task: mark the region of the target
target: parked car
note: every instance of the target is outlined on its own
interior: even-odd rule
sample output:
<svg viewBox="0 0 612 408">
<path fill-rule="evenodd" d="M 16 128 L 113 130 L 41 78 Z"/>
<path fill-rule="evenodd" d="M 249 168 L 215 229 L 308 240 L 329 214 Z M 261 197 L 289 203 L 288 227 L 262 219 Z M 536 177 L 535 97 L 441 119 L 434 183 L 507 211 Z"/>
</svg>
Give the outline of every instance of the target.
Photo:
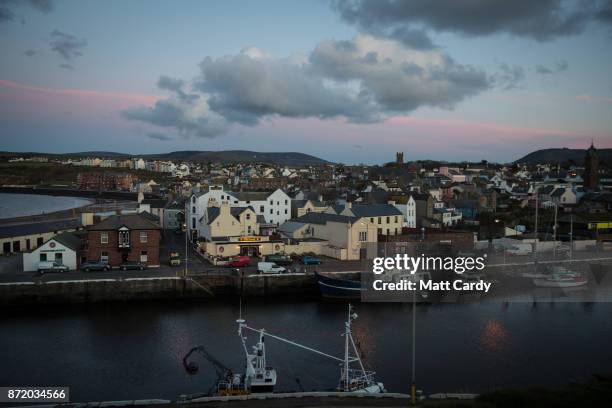
<svg viewBox="0 0 612 408">
<path fill-rule="evenodd" d="M 87 272 L 92 271 L 108 271 L 112 268 L 107 264 L 109 263 L 99 261 L 87 261 L 81 264 L 81 269 Z"/>
<path fill-rule="evenodd" d="M 506 249 L 506 255 L 515 256 L 522 256 L 529 255 L 532 253 L 532 249 L 530 245 L 526 244 L 522 245 L 519 245 L 521 246 L 516 245 Z"/>
<path fill-rule="evenodd" d="M 259 262 L 257 268 L 257 269 L 259 273 L 270 274 L 278 274 L 286 272 L 286 269 L 282 266 L 280 266 L 272 262 Z"/>
<path fill-rule="evenodd" d="M 146 264 L 134 261 L 125 261 L 127 262 L 123 262 L 120 266 L 120 269 L 124 271 L 129 270 L 143 270 L 147 268 Z"/>
<path fill-rule="evenodd" d="M 301 260 L 302 264 L 307 265 L 319 265 L 323 262 L 321 260 L 317 258 L 312 256 L 306 255 L 307 256 L 303 256 Z"/>
<path fill-rule="evenodd" d="M 68 267 L 62 264 L 55 261 L 41 261 L 38 265 L 38 271 L 41 275 L 47 272 L 64 272 L 68 271 Z"/>
<path fill-rule="evenodd" d="M 244 267 L 249 266 L 251 260 L 249 256 L 239 256 L 232 258 L 228 265 L 230 267 Z"/>
<path fill-rule="evenodd" d="M 172 252 L 170 253 L 169 264 L 171 266 L 180 266 L 181 264 L 181 260 L 180 256 L 178 252 Z"/>
<path fill-rule="evenodd" d="M 294 262 L 293 261 L 290 256 L 281 254 L 274 254 L 270 255 L 266 255 L 265 258 L 265 262 L 272 262 L 283 266 L 290 265 Z"/>
</svg>

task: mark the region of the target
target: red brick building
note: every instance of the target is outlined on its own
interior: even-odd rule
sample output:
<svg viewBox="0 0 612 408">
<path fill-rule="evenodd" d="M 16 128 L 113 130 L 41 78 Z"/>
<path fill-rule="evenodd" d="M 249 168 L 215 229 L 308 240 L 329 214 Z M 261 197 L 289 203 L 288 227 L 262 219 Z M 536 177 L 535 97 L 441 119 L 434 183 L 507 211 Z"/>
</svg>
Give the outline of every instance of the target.
<svg viewBox="0 0 612 408">
<path fill-rule="evenodd" d="M 88 228 L 87 259 L 94 261 L 106 261 L 110 266 L 115 267 L 126 261 L 140 262 L 150 266 L 159 266 L 160 226 L 143 214 L 126 214 L 112 216 Z"/>
<path fill-rule="evenodd" d="M 118 190 L 131 191 L 133 185 L 136 180 L 136 178 L 129 173 L 119 174 L 96 172 L 89 172 L 85 173 L 78 173 L 76 185 L 78 189 L 85 190 L 111 191 Z"/>
</svg>

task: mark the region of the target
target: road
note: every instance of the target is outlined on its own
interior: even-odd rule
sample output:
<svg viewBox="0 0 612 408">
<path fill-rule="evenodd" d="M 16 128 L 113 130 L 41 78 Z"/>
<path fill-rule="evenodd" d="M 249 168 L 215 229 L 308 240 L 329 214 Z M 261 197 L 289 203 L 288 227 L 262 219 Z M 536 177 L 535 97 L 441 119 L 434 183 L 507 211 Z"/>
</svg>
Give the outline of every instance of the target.
<svg viewBox="0 0 612 408">
<path fill-rule="evenodd" d="M 36 272 L 23 272 L 22 259 L 21 254 L 0 258 L 0 283 L 23 282 L 39 282 L 65 280 L 83 280 L 133 278 L 144 278 L 173 277 L 183 274 L 185 267 L 185 234 L 177 235 L 170 231 L 164 231 L 162 242 L 160 246 L 160 267 L 138 270 L 124 271 L 116 269 L 109 271 L 86 272 L 80 270 L 61 273 L 48 273 L 41 275 Z M 325 272 L 340 271 L 355 271 L 364 267 L 361 261 L 339 261 L 334 259 L 322 257 L 323 263 L 319 266 L 306 266 L 295 263 L 287 267 L 290 271 L 308 272 L 312 273 L 316 270 Z M 220 267 L 212 265 L 196 253 L 192 246 L 188 245 L 187 265 L 189 274 L 199 274 L 203 273 L 216 274 L 236 274 L 236 268 Z M 179 252 L 181 259 L 181 266 L 169 267 L 168 260 L 171 252 Z M 239 268 L 239 271 L 247 275 L 257 274 L 257 259 L 253 259 L 249 267 Z"/>
</svg>

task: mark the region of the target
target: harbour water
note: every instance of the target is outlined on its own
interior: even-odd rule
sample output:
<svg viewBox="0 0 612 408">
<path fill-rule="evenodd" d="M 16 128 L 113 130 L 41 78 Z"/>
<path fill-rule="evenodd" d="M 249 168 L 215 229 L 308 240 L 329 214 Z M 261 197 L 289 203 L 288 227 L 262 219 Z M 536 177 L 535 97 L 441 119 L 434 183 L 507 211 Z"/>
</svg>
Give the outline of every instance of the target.
<svg viewBox="0 0 612 408">
<path fill-rule="evenodd" d="M 196 360 L 200 366 L 198 374 L 190 375 L 183 370 L 182 358 L 193 346 L 201 345 L 216 358 L 235 371 L 244 371 L 244 358 L 237 333 L 238 299 L 221 301 L 132 303 L 63 306 L 3 311 L 0 317 L 0 385 L 31 386 L 70 386 L 72 401 L 118 400 L 150 398 L 176 399 L 179 395 L 208 391 L 215 381 L 214 369 L 205 360 Z M 612 370 L 612 303 L 546 303 L 534 305 L 530 303 L 453 304 L 417 305 L 417 383 L 427 394 L 437 392 L 480 392 L 502 388 L 560 385 Z M 410 384 L 412 311 L 410 304 L 355 304 L 359 318 L 354 324 L 354 335 L 362 350 L 366 366 L 377 371 L 377 378 L 392 392 L 408 392 Z M 243 315 L 251 327 L 262 327 L 270 332 L 341 357 L 343 350 L 342 330 L 346 312 L 346 303 L 306 299 L 249 300 L 243 301 Z M 268 362 L 278 371 L 278 391 L 331 389 L 337 385 L 339 369 L 335 362 L 270 338 L 266 341 Z M 249 334 L 248 344 L 256 341 L 256 335 Z"/>
<path fill-rule="evenodd" d="M 35 194 L 26 194 L 0 193 L 0 219 L 36 215 L 81 207 L 91 203 L 92 200 L 84 198 L 41 195 Z"/>
</svg>

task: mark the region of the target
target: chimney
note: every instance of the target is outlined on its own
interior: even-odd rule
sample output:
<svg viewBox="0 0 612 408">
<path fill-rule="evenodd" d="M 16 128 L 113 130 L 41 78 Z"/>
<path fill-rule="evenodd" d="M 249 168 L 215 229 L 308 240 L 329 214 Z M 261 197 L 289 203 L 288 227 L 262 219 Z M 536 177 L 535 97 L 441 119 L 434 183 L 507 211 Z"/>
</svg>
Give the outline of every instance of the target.
<svg viewBox="0 0 612 408">
<path fill-rule="evenodd" d="M 228 202 L 224 201 L 220 206 L 220 215 L 223 216 L 229 216 L 230 214 L 230 206 Z"/>
<path fill-rule="evenodd" d="M 347 202 L 346 204 L 347 208 L 352 209 L 352 202 Z"/>
</svg>

